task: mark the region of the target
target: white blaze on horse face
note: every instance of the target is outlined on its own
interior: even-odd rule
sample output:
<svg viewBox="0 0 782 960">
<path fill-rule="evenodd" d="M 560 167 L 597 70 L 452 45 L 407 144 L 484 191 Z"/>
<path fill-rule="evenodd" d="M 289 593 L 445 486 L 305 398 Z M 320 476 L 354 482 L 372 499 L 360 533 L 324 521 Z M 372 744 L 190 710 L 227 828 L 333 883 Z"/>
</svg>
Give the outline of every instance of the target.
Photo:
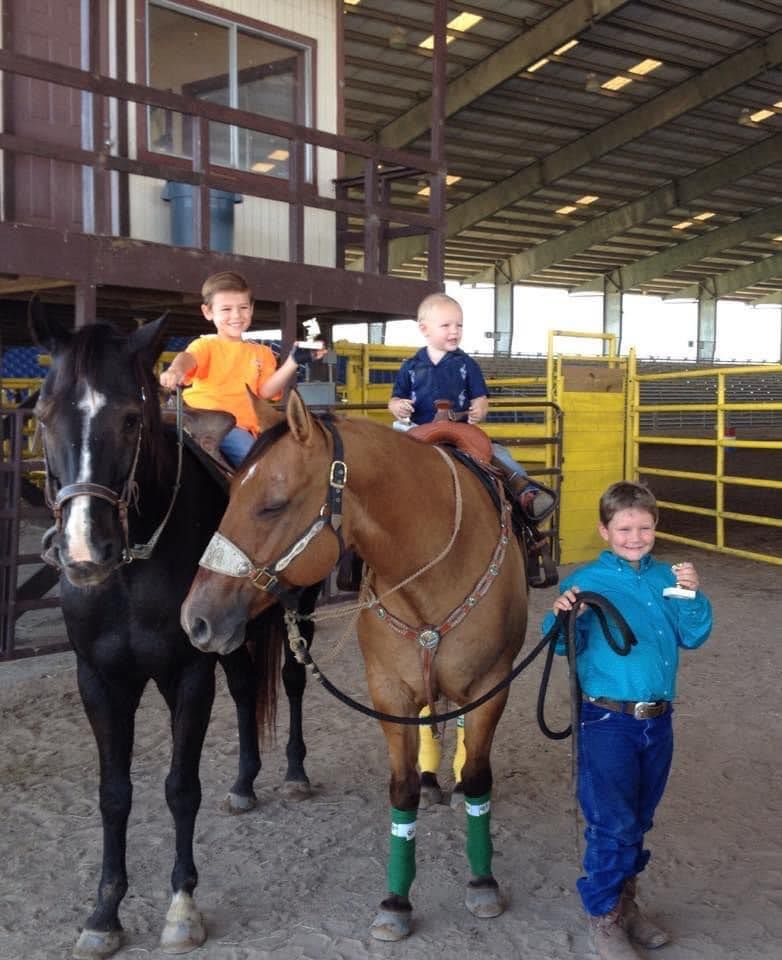
<svg viewBox="0 0 782 960">
<path fill-rule="evenodd" d="M 95 553 L 90 538 L 90 522 L 89 509 L 91 498 L 87 495 L 78 495 L 71 500 L 68 518 L 64 530 L 64 535 L 70 562 L 95 562 Z M 92 471 L 93 467 L 90 443 L 94 422 L 101 409 L 106 406 L 106 395 L 92 389 L 87 383 L 77 404 L 82 416 L 81 445 L 79 456 L 79 464 L 76 482 L 80 483 L 93 481 Z"/>
</svg>

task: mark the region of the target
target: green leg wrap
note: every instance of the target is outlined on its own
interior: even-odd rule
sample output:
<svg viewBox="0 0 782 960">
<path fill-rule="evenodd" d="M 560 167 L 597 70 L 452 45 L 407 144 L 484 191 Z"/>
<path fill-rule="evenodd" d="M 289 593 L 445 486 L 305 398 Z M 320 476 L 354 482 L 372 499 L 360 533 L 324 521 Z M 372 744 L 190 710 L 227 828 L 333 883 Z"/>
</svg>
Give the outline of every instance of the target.
<svg viewBox="0 0 782 960">
<path fill-rule="evenodd" d="M 415 855 L 416 811 L 404 811 L 391 807 L 391 818 L 390 854 L 388 866 L 388 891 L 406 898 L 412 885 L 416 871 Z"/>
<path fill-rule="evenodd" d="M 491 791 L 478 798 L 465 797 L 465 805 L 467 816 L 467 829 L 466 852 L 472 875 L 476 877 L 491 876 L 492 872 L 491 864 L 493 851 L 490 832 L 491 806 Z"/>
</svg>

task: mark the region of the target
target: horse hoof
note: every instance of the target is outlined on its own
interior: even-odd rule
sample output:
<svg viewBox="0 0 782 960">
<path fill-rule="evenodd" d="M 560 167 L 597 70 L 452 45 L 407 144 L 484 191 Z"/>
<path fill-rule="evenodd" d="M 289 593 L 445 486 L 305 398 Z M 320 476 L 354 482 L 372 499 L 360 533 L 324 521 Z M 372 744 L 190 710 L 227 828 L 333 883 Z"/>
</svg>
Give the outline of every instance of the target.
<svg viewBox="0 0 782 960">
<path fill-rule="evenodd" d="M 411 932 L 411 911 L 399 912 L 381 908 L 377 914 L 370 929 L 371 936 L 376 940 L 390 942 L 402 940 L 409 936 Z"/>
<path fill-rule="evenodd" d="M 83 929 L 74 947 L 72 955 L 75 960 L 99 960 L 112 955 L 120 949 L 122 937 L 120 930 L 102 931 Z"/>
<path fill-rule="evenodd" d="M 233 792 L 229 792 L 220 805 L 220 810 L 225 813 L 232 814 L 241 814 L 249 811 L 253 809 L 257 806 L 257 796 L 253 793 L 249 796 L 237 794 Z"/>
<path fill-rule="evenodd" d="M 301 801 L 312 797 L 312 790 L 309 780 L 289 780 L 283 782 L 281 789 L 282 798 L 293 801 Z"/>
<path fill-rule="evenodd" d="M 468 884 L 465 899 L 465 905 L 472 915 L 481 919 L 487 919 L 496 917 L 503 913 L 505 908 L 497 883 L 493 878 L 484 878 L 479 880 L 471 880 Z"/>
<path fill-rule="evenodd" d="M 452 791 L 450 797 L 450 808 L 456 811 L 464 810 L 465 794 L 461 785 L 456 785 Z"/>
<path fill-rule="evenodd" d="M 162 951 L 169 954 L 181 954 L 186 953 L 200 946 L 205 942 L 207 935 L 206 928 L 201 914 L 197 909 L 191 896 L 185 893 L 179 892 L 173 898 L 167 914 L 165 926 L 161 936 L 160 943 Z"/>
<path fill-rule="evenodd" d="M 434 805 L 442 803 L 443 799 L 443 792 L 436 783 L 435 785 L 421 785 L 418 809 L 423 810 L 428 808 Z"/>
</svg>

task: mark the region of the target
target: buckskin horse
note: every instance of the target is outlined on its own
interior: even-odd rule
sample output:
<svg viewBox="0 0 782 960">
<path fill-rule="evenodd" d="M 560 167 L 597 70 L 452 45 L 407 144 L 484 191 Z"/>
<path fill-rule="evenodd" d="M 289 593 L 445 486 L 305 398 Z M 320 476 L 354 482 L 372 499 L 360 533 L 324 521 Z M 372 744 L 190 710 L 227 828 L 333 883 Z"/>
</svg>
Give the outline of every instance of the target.
<svg viewBox="0 0 782 960">
<path fill-rule="evenodd" d="M 51 368 L 42 387 L 36 410 L 43 435 L 47 496 L 57 521 L 48 538 L 47 559 L 61 569 L 61 601 L 68 637 L 76 655 L 78 688 L 97 743 L 100 771 L 99 801 L 103 828 L 103 864 L 96 905 L 74 947 L 74 957 L 93 959 L 112 955 L 122 944 L 118 908 L 127 890 L 126 831 L 132 796 L 131 771 L 135 713 L 148 680 L 154 680 L 171 712 L 172 756 L 164 791 L 175 825 L 175 860 L 171 880 L 173 894 L 160 942 L 166 952 L 181 953 L 200 945 L 207 935 L 193 898 L 198 876 L 193 856 L 193 833 L 202 795 L 198 767 L 215 691 L 215 666 L 219 658 L 237 709 L 239 732 L 239 772 L 224 804 L 233 813 L 254 806 L 253 783 L 261 767 L 257 729 L 273 719 L 284 631 L 278 607 L 261 621 L 248 623 L 248 649 L 243 632 L 229 656 L 198 653 L 180 627 L 180 609 L 201 555 L 225 508 L 228 497 L 195 455 L 162 420 L 153 368 L 164 330 L 165 318 L 145 325 L 126 337 L 107 324 L 92 324 L 72 332 L 49 320 L 37 300 L 31 306 L 30 326 L 35 342 L 52 354 Z M 288 652 L 282 674 L 290 705 L 287 784 L 291 795 L 308 792 L 300 714 L 306 673 Z"/>
<path fill-rule="evenodd" d="M 368 420 L 313 416 L 293 390 L 283 416 L 261 401 L 255 407 L 264 430 L 234 482 L 228 508 L 206 552 L 182 610 L 182 623 L 197 648 L 226 654 L 236 647 L 246 621 L 278 599 L 292 599 L 297 588 L 323 580 L 346 548 L 353 548 L 364 560 L 367 571 L 361 596 L 365 604 L 356 625 L 372 702 L 387 717 L 417 718 L 422 706 L 443 696 L 461 707 L 485 695 L 508 675 L 525 634 L 527 605 L 524 557 L 509 524 L 510 508 L 500 493 L 498 507 L 478 476 L 446 452 Z M 377 940 L 399 940 L 411 932 L 410 888 L 415 874 L 415 828 L 420 789 L 416 768 L 417 728 L 380 718 L 390 760 L 391 832 L 387 890 L 370 930 Z M 508 687 L 465 715 L 466 762 L 463 769 L 467 830 L 466 851 L 470 871 L 464 903 L 476 917 L 495 917 L 505 906 L 492 870 L 490 819 L 492 779 L 489 748 L 508 695 Z"/>
</svg>

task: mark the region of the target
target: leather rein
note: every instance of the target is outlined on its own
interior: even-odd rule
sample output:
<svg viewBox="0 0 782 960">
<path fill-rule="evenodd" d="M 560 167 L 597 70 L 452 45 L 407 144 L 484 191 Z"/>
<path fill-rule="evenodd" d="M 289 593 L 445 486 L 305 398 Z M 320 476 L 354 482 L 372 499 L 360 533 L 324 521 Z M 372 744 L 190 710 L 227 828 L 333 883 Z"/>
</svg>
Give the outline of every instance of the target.
<svg viewBox="0 0 782 960">
<path fill-rule="evenodd" d="M 44 492 L 45 501 L 53 513 L 56 524 L 43 535 L 44 548 L 42 560 L 59 570 L 63 570 L 52 546 L 52 539 L 62 531 L 62 517 L 64 505 L 77 496 L 88 496 L 104 500 L 117 510 L 123 541 L 121 564 L 129 564 L 136 560 L 150 560 L 157 543 L 171 515 L 181 484 L 183 448 L 182 391 L 178 387 L 176 406 L 177 470 L 175 482 L 168 508 L 161 522 L 146 543 L 130 545 L 128 518 L 128 510 L 131 503 L 138 503 L 138 490 L 135 478 L 142 443 L 143 425 L 143 415 L 140 419 L 133 460 L 127 477 L 119 494 L 107 486 L 88 481 L 76 482 L 62 487 L 55 493 L 46 451 L 45 432 L 43 446 L 43 455 L 45 479 Z M 142 407 L 147 400 L 143 386 L 140 392 Z"/>
</svg>

